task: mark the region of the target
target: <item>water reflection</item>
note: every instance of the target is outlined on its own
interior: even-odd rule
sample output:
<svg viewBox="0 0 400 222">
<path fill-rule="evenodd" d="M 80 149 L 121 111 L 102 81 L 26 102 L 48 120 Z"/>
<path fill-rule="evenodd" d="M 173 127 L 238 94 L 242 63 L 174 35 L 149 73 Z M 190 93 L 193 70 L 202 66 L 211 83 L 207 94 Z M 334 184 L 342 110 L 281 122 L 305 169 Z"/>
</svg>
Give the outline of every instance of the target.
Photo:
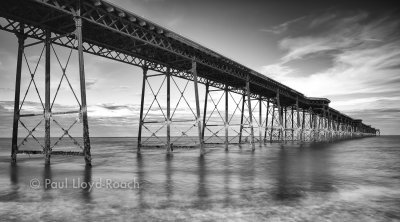
<svg viewBox="0 0 400 222">
<path fill-rule="evenodd" d="M 50 183 L 49 182 L 53 181 L 52 178 L 51 165 L 46 165 L 45 164 L 44 169 L 42 173 L 42 183 L 40 183 L 44 186 L 42 186 L 44 190 L 49 190 L 53 187 L 46 185 Z"/>
<path fill-rule="evenodd" d="M 331 157 L 329 148 L 329 144 L 319 144 L 317 145 L 312 145 L 306 146 L 302 145 L 302 147 L 292 146 L 280 147 L 279 150 L 276 161 L 277 165 L 276 170 L 276 181 L 277 181 L 274 193 L 277 200 L 296 200 L 303 197 L 308 192 L 330 192 L 334 191 L 333 183 L 335 183 L 335 177 L 331 170 Z"/>
<path fill-rule="evenodd" d="M 20 190 L 18 174 L 19 174 L 19 168 L 17 164 L 12 164 L 14 163 L 10 164 L 9 171 L 11 186 L 11 191 L 7 195 L 2 197 L 2 199 L 12 200 L 14 199 L 18 199 L 19 197 L 19 188 Z"/>
<path fill-rule="evenodd" d="M 173 155 L 166 155 L 165 159 L 166 163 L 165 172 L 166 177 L 165 184 L 165 190 L 168 203 L 167 204 L 171 202 L 171 197 L 173 196 L 174 192 L 174 182 L 172 178 L 173 169 L 171 168 L 171 164 L 173 160 Z M 166 207 L 168 207 L 167 205 Z"/>
<path fill-rule="evenodd" d="M 286 148 L 281 146 L 277 158 L 277 171 L 276 177 L 277 175 L 277 181 L 276 190 L 274 193 L 276 200 L 293 200 L 303 196 L 300 190 L 295 187 L 301 183 L 300 178 L 296 178 L 296 172 L 292 171 L 295 170 L 301 172 L 303 171 L 299 168 L 303 164 L 299 164 L 296 160 L 292 160 L 289 153 Z M 300 166 L 296 167 L 293 167 L 294 164 Z"/>
<path fill-rule="evenodd" d="M 207 208 L 207 203 L 208 205 L 207 199 L 208 195 L 207 184 L 207 175 L 208 171 L 207 170 L 206 159 L 204 156 L 200 156 L 198 159 L 197 163 L 198 181 L 198 186 L 197 193 L 198 201 L 197 199 L 196 204 L 200 209 L 204 209 Z"/>
<path fill-rule="evenodd" d="M 139 197 L 139 203 L 138 205 L 140 209 L 148 208 L 148 206 L 145 200 L 145 194 L 147 185 L 146 182 L 146 176 L 144 166 L 145 168 L 144 162 L 144 158 L 141 154 L 137 154 L 136 160 L 137 166 L 137 173 L 139 185 L 140 186 L 138 191 Z"/>
<path fill-rule="evenodd" d="M 51 192 L 46 192 L 52 190 L 52 186 L 48 183 L 53 181 L 51 167 L 51 165 L 45 165 L 42 174 L 42 180 L 43 182 L 41 183 L 42 187 L 45 192 L 42 193 L 42 201 L 49 201 L 53 200 L 53 197 Z"/>
<path fill-rule="evenodd" d="M 230 199 L 231 194 L 231 190 L 230 187 L 232 182 L 231 179 L 231 164 L 228 152 L 226 152 L 225 155 L 223 164 L 224 186 L 224 207 L 226 207 L 230 206 L 231 202 L 231 197 Z"/>
<path fill-rule="evenodd" d="M 91 184 L 92 182 L 92 167 L 90 166 L 85 165 L 85 167 L 83 173 L 83 182 L 86 184 Z M 91 197 L 91 193 L 92 191 L 89 186 L 85 186 L 87 187 L 82 187 L 82 197 L 83 199 L 86 203 L 90 203 L 92 199 Z"/>
</svg>

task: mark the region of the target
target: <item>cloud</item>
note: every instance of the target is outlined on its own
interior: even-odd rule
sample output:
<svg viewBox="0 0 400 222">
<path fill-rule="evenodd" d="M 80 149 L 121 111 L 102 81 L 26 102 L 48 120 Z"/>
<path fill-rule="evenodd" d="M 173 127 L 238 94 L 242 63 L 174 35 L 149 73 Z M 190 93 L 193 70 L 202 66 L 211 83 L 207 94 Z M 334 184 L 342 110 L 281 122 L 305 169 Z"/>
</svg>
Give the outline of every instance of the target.
<svg viewBox="0 0 400 222">
<path fill-rule="evenodd" d="M 88 90 L 93 88 L 93 87 L 98 81 L 98 79 L 86 79 L 85 84 L 86 82 L 86 87 Z"/>
<path fill-rule="evenodd" d="M 309 24 L 310 29 L 311 28 L 314 28 L 319 26 L 323 24 L 333 20 L 333 19 L 337 18 L 337 14 L 331 13 L 326 13 L 322 15 L 314 18 Z"/>
<path fill-rule="evenodd" d="M 285 35 L 278 45 L 284 54 L 277 63 L 261 67 L 261 71 L 275 79 L 303 93 L 308 96 L 327 97 L 331 99 L 331 106 L 339 110 L 358 115 L 365 110 L 374 110 L 375 114 L 379 115 L 379 111 L 383 106 L 392 113 L 400 108 L 400 79 L 398 75 L 400 64 L 400 22 L 399 17 L 392 14 L 373 16 L 364 11 L 346 12 L 336 11 L 306 17 L 300 21 L 292 23 L 286 27 Z M 376 118 L 365 114 L 359 116 L 364 117 L 367 124 L 373 123 L 382 126 Z M 387 127 L 394 130 L 393 123 L 387 122 Z M 298 31 L 301 24 L 304 28 L 302 32 Z M 384 116 L 390 117 L 388 110 Z"/>
<path fill-rule="evenodd" d="M 271 28 L 263 28 L 258 31 L 270 33 L 278 35 L 278 34 L 282 34 L 283 32 L 287 31 L 289 26 L 292 24 L 296 23 L 306 18 L 306 16 L 302 16 L 285 22 L 279 25 L 275 26 Z"/>
<path fill-rule="evenodd" d="M 113 110 L 129 109 L 131 108 L 127 105 L 119 105 L 107 104 L 103 104 L 102 107 L 106 109 Z"/>
<path fill-rule="evenodd" d="M 0 88 L 0 91 L 7 92 L 13 92 L 14 90 L 15 89 L 7 88 Z"/>
</svg>

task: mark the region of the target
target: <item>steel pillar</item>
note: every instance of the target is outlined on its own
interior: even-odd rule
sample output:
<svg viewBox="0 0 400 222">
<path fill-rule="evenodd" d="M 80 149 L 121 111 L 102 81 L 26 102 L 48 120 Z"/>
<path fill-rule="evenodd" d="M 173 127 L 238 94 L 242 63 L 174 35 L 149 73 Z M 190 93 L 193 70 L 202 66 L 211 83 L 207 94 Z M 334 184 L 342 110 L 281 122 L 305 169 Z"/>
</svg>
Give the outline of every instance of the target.
<svg viewBox="0 0 400 222">
<path fill-rule="evenodd" d="M 204 142 L 204 136 L 206 127 L 206 123 L 207 109 L 208 98 L 209 90 L 209 83 L 208 80 L 206 84 L 205 95 L 204 109 L 203 114 L 202 135 L 202 139 Z"/>
<path fill-rule="evenodd" d="M 283 137 L 283 139 L 286 143 L 287 135 L 287 107 L 284 107 L 283 109 L 284 115 L 283 113 L 284 119 L 284 126 L 285 124 L 284 128 Z"/>
<path fill-rule="evenodd" d="M 292 105 L 291 110 L 291 138 L 293 144 L 294 138 L 294 110 Z"/>
<path fill-rule="evenodd" d="M 297 116 L 296 120 L 297 124 L 296 123 L 297 140 L 299 140 L 301 142 L 302 139 L 301 134 L 302 132 L 300 130 L 300 122 L 299 105 L 298 98 L 296 98 L 296 112 Z"/>
<path fill-rule="evenodd" d="M 268 129 L 268 124 L 269 108 L 270 104 L 269 102 L 269 98 L 267 99 L 267 103 L 266 118 L 265 126 L 264 137 L 264 142 L 266 142 L 266 140 Z"/>
<path fill-rule="evenodd" d="M 331 113 L 329 112 L 329 108 L 328 110 L 328 140 L 329 142 L 332 141 L 332 128 Z"/>
<path fill-rule="evenodd" d="M 314 124 L 315 124 L 314 128 L 315 126 L 315 141 L 319 141 L 320 135 L 319 136 L 320 132 L 320 127 L 319 129 L 320 123 L 320 119 L 318 115 L 318 114 L 315 113 L 314 116 L 315 120 Z"/>
<path fill-rule="evenodd" d="M 315 142 L 315 121 L 316 123 L 315 115 L 310 107 L 310 140 L 314 142 Z"/>
<path fill-rule="evenodd" d="M 85 79 L 84 64 L 83 50 L 82 29 L 82 19 L 80 16 L 81 11 L 80 8 L 81 2 L 79 2 L 79 8 L 77 12 L 77 17 L 75 17 L 76 29 L 76 33 L 75 31 L 78 41 L 78 53 L 79 67 L 80 81 L 81 103 L 81 113 L 83 125 L 83 127 L 84 151 L 83 149 L 86 165 L 90 166 L 91 164 L 90 139 L 89 135 L 88 118 L 87 114 L 86 91 Z"/>
<path fill-rule="evenodd" d="M 328 129 L 327 114 L 326 110 L 324 110 L 323 125 L 323 131 L 324 133 L 323 140 L 326 141 L 328 140 Z"/>
<path fill-rule="evenodd" d="M 336 119 L 336 126 L 335 131 L 336 129 L 336 135 L 337 139 L 340 139 L 340 127 L 339 116 L 337 116 Z"/>
<path fill-rule="evenodd" d="M 171 110 L 170 101 L 170 87 L 171 83 L 170 81 L 171 77 L 170 72 L 170 68 L 167 68 L 166 76 L 167 80 L 167 121 L 166 119 L 167 125 L 167 136 L 166 151 L 167 155 L 171 154 L 171 140 L 170 136 L 171 130 L 171 125 L 170 108 Z"/>
<path fill-rule="evenodd" d="M 259 143 L 260 147 L 262 144 L 262 140 L 263 142 L 262 137 L 262 100 L 260 95 L 259 98 Z"/>
<path fill-rule="evenodd" d="M 143 72 L 142 89 L 141 100 L 139 125 L 138 136 L 137 149 L 137 153 L 140 154 L 141 150 L 141 146 L 142 146 L 141 142 L 142 138 L 142 129 L 144 120 L 143 119 L 144 100 L 145 94 L 145 90 L 147 75 L 148 68 L 145 65 L 143 68 L 142 66 Z"/>
<path fill-rule="evenodd" d="M 228 150 L 229 142 L 229 114 L 228 110 L 229 106 L 228 99 L 229 94 L 228 87 L 229 86 L 225 85 L 225 92 L 224 90 L 225 96 L 225 148 L 226 152 Z"/>
<path fill-rule="evenodd" d="M 283 110 L 280 103 L 280 97 L 279 88 L 277 91 L 277 102 L 278 114 L 279 122 L 278 139 L 280 141 L 282 141 L 283 135 Z"/>
<path fill-rule="evenodd" d="M 304 109 L 302 109 L 302 120 L 301 129 L 300 136 L 300 140 L 302 143 L 305 139 L 304 131 L 305 125 L 306 113 Z"/>
<path fill-rule="evenodd" d="M 44 150 L 45 158 L 45 164 L 50 164 L 51 149 L 50 146 L 51 141 L 50 140 L 50 121 L 51 116 L 50 99 L 50 69 L 51 45 L 50 47 L 51 41 L 51 33 L 50 31 L 46 31 L 45 36 L 46 34 L 45 45 L 45 109 L 44 113 L 45 123 L 45 146 Z"/>
<path fill-rule="evenodd" d="M 16 75 L 14 105 L 13 129 L 12 138 L 11 160 L 15 164 L 16 162 L 18 147 L 17 143 L 18 141 L 18 130 L 19 120 L 20 110 L 19 106 L 20 102 L 20 95 L 21 79 L 22 63 L 22 59 L 24 51 L 24 44 L 25 40 L 24 31 L 24 24 L 20 24 L 20 29 L 19 33 L 15 33 L 18 39 L 18 49 L 17 62 Z"/>
<path fill-rule="evenodd" d="M 247 75 L 246 86 L 246 90 L 248 102 L 249 118 L 250 129 L 251 135 L 251 140 L 250 138 L 252 150 L 253 152 L 255 150 L 254 137 L 253 119 L 252 112 L 251 100 L 250 89 L 250 77 L 251 76 Z"/>
<path fill-rule="evenodd" d="M 200 108 L 199 97 L 198 88 L 197 69 L 197 63 L 194 61 L 192 61 L 192 73 L 194 80 L 195 97 L 196 103 L 196 115 L 197 115 L 196 119 L 198 127 L 199 146 L 200 151 L 200 155 L 204 155 L 205 154 L 204 145 L 204 141 L 202 135 L 202 128 L 201 119 Z"/>
<path fill-rule="evenodd" d="M 270 139 L 270 143 L 272 143 L 273 135 L 274 126 L 275 110 L 275 104 L 271 105 L 273 106 L 272 109 L 273 109 L 272 112 L 271 124 Z"/>
<path fill-rule="evenodd" d="M 242 140 L 243 123 L 244 117 L 244 109 L 246 97 L 245 93 L 243 93 L 242 98 L 242 102 L 241 117 L 240 127 L 239 136 L 239 144 L 241 144 Z"/>
</svg>

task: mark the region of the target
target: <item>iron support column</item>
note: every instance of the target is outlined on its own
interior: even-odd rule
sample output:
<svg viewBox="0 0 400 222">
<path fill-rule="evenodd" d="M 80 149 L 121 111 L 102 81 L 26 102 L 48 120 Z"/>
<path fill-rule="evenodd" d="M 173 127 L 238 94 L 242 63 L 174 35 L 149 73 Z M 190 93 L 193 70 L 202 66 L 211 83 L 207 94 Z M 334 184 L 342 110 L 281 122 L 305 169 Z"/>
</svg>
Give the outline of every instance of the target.
<svg viewBox="0 0 400 222">
<path fill-rule="evenodd" d="M 143 68 L 143 72 L 142 89 L 141 100 L 140 115 L 139 124 L 138 137 L 137 150 L 137 154 L 140 154 L 141 150 L 142 143 L 141 145 L 142 134 L 143 118 L 144 101 L 145 93 L 145 86 L 146 84 L 148 67 L 144 66 Z"/>
<path fill-rule="evenodd" d="M 255 150 L 254 137 L 253 118 L 252 113 L 251 99 L 250 94 L 250 77 L 251 76 L 247 75 L 246 86 L 246 90 L 248 101 L 249 119 L 250 129 L 251 135 L 251 143 L 252 151 L 254 151 Z"/>
<path fill-rule="evenodd" d="M 316 131 L 315 140 L 318 141 L 319 141 L 320 135 L 320 119 L 318 114 L 316 112 L 314 115 L 315 120 L 314 125 L 315 123 L 315 133 Z"/>
<path fill-rule="evenodd" d="M 239 144 L 241 144 L 242 138 L 243 124 L 244 114 L 245 98 L 245 93 L 243 93 L 242 98 L 242 102 L 241 117 L 240 127 L 239 136 Z"/>
<path fill-rule="evenodd" d="M 79 16 L 75 17 L 76 29 L 76 33 L 78 40 L 78 47 L 79 67 L 80 81 L 81 103 L 81 111 L 83 126 L 84 151 L 84 156 L 86 164 L 86 165 L 91 166 L 91 161 L 90 142 L 87 111 L 86 92 L 85 76 L 84 67 L 83 47 L 82 32 L 82 19 L 80 16 L 81 14 L 80 9 L 80 5 L 78 11 L 77 15 Z M 81 4 L 81 2 L 78 3 Z"/>
<path fill-rule="evenodd" d="M 304 109 L 302 109 L 302 123 L 301 128 L 300 141 L 303 142 L 305 136 L 303 135 L 304 133 L 305 121 L 306 117 L 306 113 Z"/>
<path fill-rule="evenodd" d="M 283 111 L 280 104 L 280 100 L 279 89 L 277 91 L 277 105 L 278 111 L 279 125 L 278 136 L 278 140 L 281 140 L 281 135 L 283 138 L 283 118 L 282 113 L 283 115 L 282 111 Z"/>
<path fill-rule="evenodd" d="M 308 110 L 309 114 L 309 126 L 310 130 L 309 131 L 309 136 L 311 142 L 313 139 L 314 134 L 313 123 L 313 116 L 311 107 L 310 106 Z"/>
<path fill-rule="evenodd" d="M 261 147 L 262 143 L 262 100 L 260 95 L 259 100 L 259 144 Z"/>
<path fill-rule="evenodd" d="M 229 94 L 228 87 L 229 86 L 225 85 L 225 148 L 226 152 L 228 150 L 229 140 L 229 131 L 228 133 L 229 125 L 229 115 L 228 110 L 229 106 L 228 99 Z"/>
<path fill-rule="evenodd" d="M 45 123 L 45 144 L 44 148 L 45 160 L 45 164 L 50 164 L 51 149 L 50 146 L 50 121 L 51 116 L 50 99 L 50 69 L 51 45 L 51 32 L 47 30 L 45 32 L 45 109 L 44 113 Z"/>
<path fill-rule="evenodd" d="M 294 138 L 294 109 L 292 105 L 291 110 L 291 138 L 293 144 Z"/>
<path fill-rule="evenodd" d="M 204 146 L 204 142 L 202 138 L 202 126 L 200 109 L 199 96 L 198 88 L 197 69 L 197 63 L 194 61 L 192 61 L 192 74 L 194 78 L 195 97 L 196 103 L 196 119 L 198 127 L 198 131 L 200 154 L 201 156 L 205 154 Z"/>
<path fill-rule="evenodd" d="M 266 118 L 265 126 L 264 137 L 264 142 L 266 142 L 266 140 L 268 129 L 268 123 L 269 107 L 270 104 L 269 103 L 269 98 L 267 99 L 267 103 Z"/>
<path fill-rule="evenodd" d="M 297 136 L 298 140 L 301 141 L 301 134 L 302 132 L 300 130 L 300 120 L 299 109 L 299 105 L 298 98 L 296 98 L 296 106 L 297 122 L 297 129 L 296 131 L 298 135 Z"/>
<path fill-rule="evenodd" d="M 287 107 L 285 107 L 284 110 L 285 126 L 283 136 L 283 140 L 286 142 L 287 137 L 286 139 L 287 133 Z"/>
<path fill-rule="evenodd" d="M 204 142 L 204 140 L 206 125 L 207 108 L 208 97 L 209 91 L 209 84 L 208 80 L 206 84 L 205 99 L 204 106 L 203 117 L 202 134 L 202 139 Z"/>
<path fill-rule="evenodd" d="M 271 125 L 270 138 L 270 143 L 272 143 L 272 139 L 273 135 L 274 126 L 275 110 L 275 104 L 271 105 L 273 106 L 272 109 L 273 109 L 271 121 Z"/>
<path fill-rule="evenodd" d="M 170 80 L 171 76 L 170 73 L 170 69 L 168 66 L 166 75 L 167 79 L 167 118 L 166 122 L 167 126 L 167 144 L 166 150 L 168 156 L 171 152 L 170 129 L 171 125 L 170 110 Z"/>
<path fill-rule="evenodd" d="M 16 74 L 15 91 L 14 108 L 13 127 L 12 140 L 11 159 L 13 163 L 16 163 L 18 148 L 17 141 L 18 143 L 18 133 L 19 117 L 20 111 L 19 107 L 20 101 L 20 93 L 21 81 L 22 59 L 24 51 L 24 43 L 25 39 L 24 32 L 24 24 L 20 23 L 20 32 L 16 34 L 16 35 L 18 39 L 18 48 L 17 63 Z"/>
<path fill-rule="evenodd" d="M 332 139 L 332 134 L 331 129 L 332 127 L 331 114 L 329 111 L 329 109 L 327 110 L 328 114 L 328 141 L 331 141 Z"/>
</svg>

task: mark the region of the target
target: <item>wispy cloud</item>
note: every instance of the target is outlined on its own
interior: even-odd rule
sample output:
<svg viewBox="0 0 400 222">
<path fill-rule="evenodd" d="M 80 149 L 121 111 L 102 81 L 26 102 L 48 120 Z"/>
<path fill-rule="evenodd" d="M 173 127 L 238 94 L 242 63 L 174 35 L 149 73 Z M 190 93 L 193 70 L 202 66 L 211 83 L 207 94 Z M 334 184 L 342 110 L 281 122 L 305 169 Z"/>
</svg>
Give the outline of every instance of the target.
<svg viewBox="0 0 400 222">
<path fill-rule="evenodd" d="M 0 93 L 1 91 L 6 92 L 11 92 L 15 90 L 10 88 L 5 87 L 7 88 L 0 87 Z"/>
<path fill-rule="evenodd" d="M 290 25 L 298 22 L 306 18 L 306 16 L 302 16 L 285 22 L 276 26 L 269 28 L 263 28 L 258 31 L 270 33 L 278 35 L 278 34 L 282 34 L 283 32 L 287 31 Z"/>
<path fill-rule="evenodd" d="M 99 81 L 96 79 L 86 79 L 86 88 L 89 90 L 93 88 L 93 86 Z"/>
</svg>

